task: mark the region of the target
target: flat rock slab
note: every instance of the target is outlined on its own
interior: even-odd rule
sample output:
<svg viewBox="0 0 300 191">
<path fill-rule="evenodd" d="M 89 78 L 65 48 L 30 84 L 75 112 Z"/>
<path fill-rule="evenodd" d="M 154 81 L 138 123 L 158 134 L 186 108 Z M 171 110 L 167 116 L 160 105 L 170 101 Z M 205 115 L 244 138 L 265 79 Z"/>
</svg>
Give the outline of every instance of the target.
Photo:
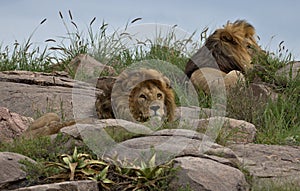
<svg viewBox="0 0 300 191">
<path fill-rule="evenodd" d="M 99 190 L 96 181 L 86 180 L 82 180 L 84 181 L 69 181 L 58 183 L 49 184 L 39 185 L 28 187 L 20 188 L 13 191 L 97 191 Z"/>
<path fill-rule="evenodd" d="M 22 71 L 9 71 L 7 72 L 0 72 L 0 106 L 8 108 L 10 111 L 15 112 L 24 116 L 33 117 L 37 117 L 42 114 L 50 112 L 54 112 L 60 114 L 61 117 L 67 119 L 90 117 L 95 115 L 94 107 L 95 99 L 95 88 L 90 84 L 71 79 L 66 76 L 56 73 L 52 74 L 36 72 Z"/>
<path fill-rule="evenodd" d="M 295 183 L 300 186 L 300 147 L 292 146 L 265 145 L 259 144 L 238 144 L 236 145 L 231 145 L 230 148 L 240 157 L 243 164 L 249 171 L 256 181 L 273 181 L 281 183 L 279 184 L 290 183 Z"/>
<path fill-rule="evenodd" d="M 0 152 L 0 191 L 2 186 L 6 186 L 15 182 L 22 180 L 26 178 L 26 174 L 21 168 L 23 165 L 18 162 L 21 160 L 28 160 L 33 163 L 35 163 L 36 162 L 27 157 L 20 154 L 8 152 Z"/>
<path fill-rule="evenodd" d="M 175 163 L 180 167 L 177 176 L 179 178 L 171 182 L 170 187 L 171 190 L 176 190 L 180 187 L 188 186 L 191 190 L 204 191 L 245 191 L 249 189 L 249 185 L 246 181 L 243 173 L 237 169 L 208 159 L 203 158 L 193 157 L 188 156 L 186 157 L 180 157 L 175 159 Z"/>
</svg>

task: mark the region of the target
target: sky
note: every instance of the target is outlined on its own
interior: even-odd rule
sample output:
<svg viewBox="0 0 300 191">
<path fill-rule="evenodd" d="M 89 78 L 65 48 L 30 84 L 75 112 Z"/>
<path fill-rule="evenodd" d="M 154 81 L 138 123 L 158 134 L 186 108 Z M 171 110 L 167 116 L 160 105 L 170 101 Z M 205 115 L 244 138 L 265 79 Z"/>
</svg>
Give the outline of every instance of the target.
<svg viewBox="0 0 300 191">
<path fill-rule="evenodd" d="M 16 39 L 19 42 L 24 42 L 32 33 L 37 26 L 39 27 L 34 33 L 32 39 L 35 44 L 44 44 L 47 39 L 66 35 L 66 31 L 59 15 L 59 10 L 66 19 L 70 9 L 74 20 L 81 30 L 86 30 L 91 20 L 96 17 L 93 26 L 100 27 L 103 21 L 109 24 L 110 30 L 117 30 L 123 28 L 129 22 L 136 18 L 143 18 L 136 23 L 141 24 L 151 23 L 170 25 L 176 25 L 189 34 L 195 31 L 201 31 L 208 26 L 210 32 L 222 26 L 228 21 L 234 21 L 238 19 L 245 19 L 255 27 L 257 34 L 260 38 L 259 43 L 263 48 L 274 52 L 278 51 L 278 46 L 281 41 L 284 41 L 283 45 L 288 48 L 296 59 L 300 58 L 300 39 L 298 36 L 300 29 L 300 1 L 294 0 L 253 0 L 249 1 L 237 0 L 144 0 L 88 0 L 84 1 L 74 0 L 8 0 L 0 0 L 0 24 L 1 28 L 0 37 L 0 41 L 4 46 L 13 44 Z M 47 21 L 39 26 L 39 24 L 45 17 Z"/>
</svg>

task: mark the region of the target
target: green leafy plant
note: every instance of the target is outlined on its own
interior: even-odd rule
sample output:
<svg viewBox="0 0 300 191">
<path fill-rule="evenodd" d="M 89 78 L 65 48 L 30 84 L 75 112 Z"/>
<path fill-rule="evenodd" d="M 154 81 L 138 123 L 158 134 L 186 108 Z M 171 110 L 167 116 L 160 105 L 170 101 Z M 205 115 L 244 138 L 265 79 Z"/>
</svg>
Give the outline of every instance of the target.
<svg viewBox="0 0 300 191">
<path fill-rule="evenodd" d="M 140 165 L 138 166 L 131 163 L 126 162 L 119 162 L 119 164 L 115 161 L 113 162 L 114 166 L 114 171 L 115 175 L 119 177 L 120 181 L 119 185 L 123 186 L 118 188 L 121 190 L 167 190 L 168 184 L 168 180 L 174 176 L 173 165 L 173 161 L 171 160 L 165 163 L 166 164 L 157 165 L 155 161 L 156 157 L 155 153 L 148 162 L 141 161 Z"/>
<path fill-rule="evenodd" d="M 103 161 L 95 160 L 92 159 L 91 155 L 87 154 L 79 153 L 77 152 L 77 148 L 76 146 L 72 155 L 64 154 L 63 154 L 59 156 L 60 162 L 48 162 L 46 163 L 46 167 L 57 167 L 63 170 L 61 173 L 49 178 L 55 178 L 55 179 L 59 178 L 66 179 L 67 176 L 69 180 L 82 179 L 88 179 L 92 177 L 92 179 L 97 178 L 97 177 L 105 183 L 111 182 L 104 177 L 106 177 L 105 172 L 107 172 L 107 168 L 109 168 L 109 165 Z M 98 172 L 101 171 L 100 173 Z"/>
</svg>

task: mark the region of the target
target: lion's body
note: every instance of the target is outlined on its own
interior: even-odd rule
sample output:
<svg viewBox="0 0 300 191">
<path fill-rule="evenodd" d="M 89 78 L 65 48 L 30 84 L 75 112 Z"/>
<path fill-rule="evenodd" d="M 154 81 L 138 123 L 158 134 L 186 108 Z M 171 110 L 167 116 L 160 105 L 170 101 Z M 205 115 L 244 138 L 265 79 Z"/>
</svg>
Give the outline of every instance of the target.
<svg viewBox="0 0 300 191">
<path fill-rule="evenodd" d="M 258 52 L 262 51 L 257 43 L 255 39 L 255 31 L 254 27 L 245 21 L 239 20 L 233 23 L 227 23 L 224 28 L 218 29 L 211 35 L 207 39 L 204 46 L 188 61 L 185 69 L 185 73 L 191 80 L 197 89 L 201 89 L 208 93 L 209 91 L 207 84 L 211 84 L 221 76 L 224 78 L 225 87 L 229 87 L 235 85 L 239 79 L 239 77 L 244 77 L 240 74 L 247 72 L 253 66 L 251 62 L 254 55 Z M 207 73 L 203 75 L 206 69 L 202 68 L 211 68 L 207 70 L 213 73 Z M 228 73 L 233 71 L 237 71 L 230 74 L 230 78 L 225 78 Z M 198 79 L 205 80 L 206 75 L 209 79 L 205 82 Z M 214 78 L 214 74 L 218 71 L 219 75 Z M 196 71 L 200 69 L 201 71 Z"/>
<path fill-rule="evenodd" d="M 173 91 L 170 86 L 169 80 L 156 70 L 148 69 L 137 69 L 139 70 L 126 71 L 120 74 L 113 86 L 109 96 L 103 97 L 97 96 L 96 105 L 97 114 L 99 118 L 119 118 L 131 121 L 146 122 L 152 117 L 156 117 L 162 120 L 172 121 L 174 119 L 175 107 L 175 100 Z"/>
</svg>

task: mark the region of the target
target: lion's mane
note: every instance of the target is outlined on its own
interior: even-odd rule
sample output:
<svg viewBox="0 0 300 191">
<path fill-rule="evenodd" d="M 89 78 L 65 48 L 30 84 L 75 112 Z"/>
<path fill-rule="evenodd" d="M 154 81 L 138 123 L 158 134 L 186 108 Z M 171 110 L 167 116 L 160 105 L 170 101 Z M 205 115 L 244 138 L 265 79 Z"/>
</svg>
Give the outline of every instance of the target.
<svg viewBox="0 0 300 191">
<path fill-rule="evenodd" d="M 138 93 L 140 87 L 146 88 L 150 85 L 155 86 L 164 93 L 164 100 L 163 100 L 166 111 L 165 120 L 169 121 L 173 121 L 176 107 L 174 93 L 170 85 L 169 79 L 164 76 L 159 72 L 155 70 L 151 69 L 146 69 L 138 69 L 128 70 L 121 73 L 114 82 L 109 85 L 110 86 L 105 88 L 104 94 L 98 95 L 96 101 L 96 108 L 97 114 L 99 118 L 119 118 L 131 121 L 135 121 L 144 122 L 144 118 L 141 118 L 141 108 L 137 107 L 137 101 L 133 96 L 133 94 Z"/>
</svg>

